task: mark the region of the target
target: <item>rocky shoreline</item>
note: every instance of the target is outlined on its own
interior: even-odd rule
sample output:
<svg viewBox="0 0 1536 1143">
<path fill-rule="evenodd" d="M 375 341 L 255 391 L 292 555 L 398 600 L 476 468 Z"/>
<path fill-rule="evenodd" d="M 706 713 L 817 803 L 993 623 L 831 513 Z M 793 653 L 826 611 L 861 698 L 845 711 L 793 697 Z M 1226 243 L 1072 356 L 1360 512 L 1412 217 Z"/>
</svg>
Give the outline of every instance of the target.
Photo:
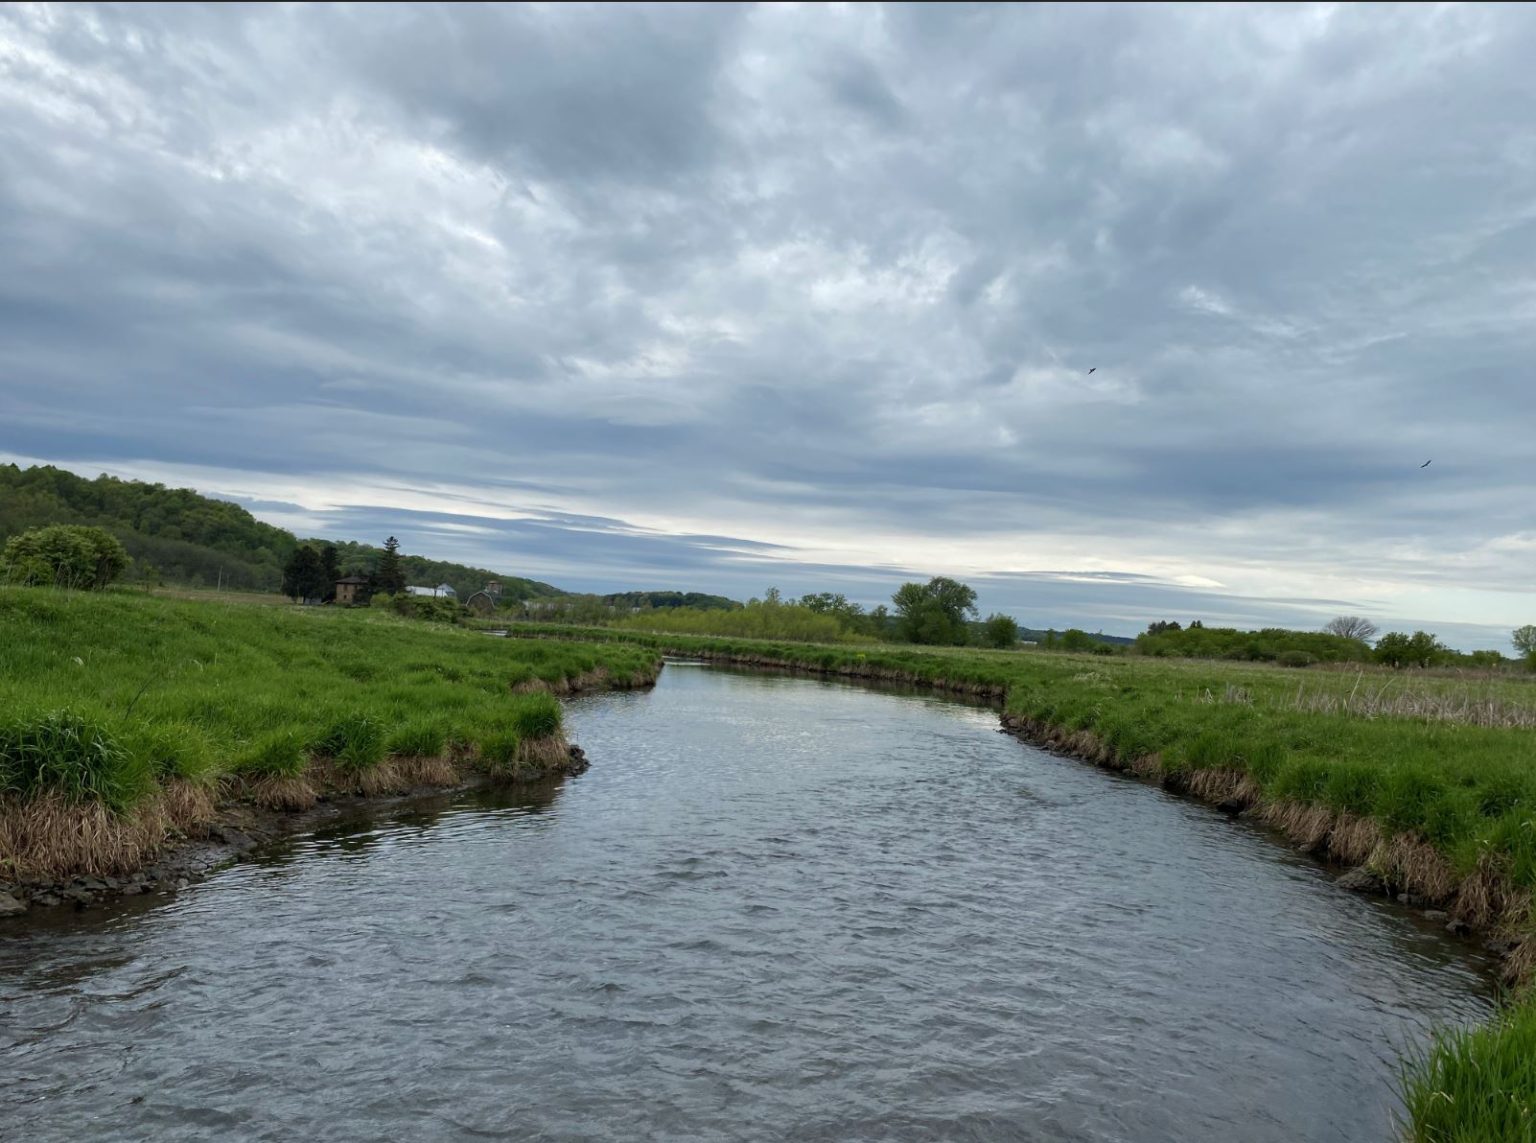
<svg viewBox="0 0 1536 1143">
<path fill-rule="evenodd" d="M 0 919 L 24 917 L 34 909 L 52 909 L 65 906 L 81 911 L 127 897 L 150 894 L 169 895 L 203 879 L 265 846 L 351 815 L 472 789 L 521 783 L 471 770 L 451 785 L 425 785 L 386 795 L 330 793 L 309 809 L 293 811 L 264 807 L 246 800 L 229 799 L 217 805 L 217 818 L 170 845 L 142 869 L 116 875 L 85 875 L 57 880 L 0 880 Z M 578 775 L 591 765 L 580 746 L 570 745 L 567 764 L 552 768 L 532 781 Z"/>
</svg>

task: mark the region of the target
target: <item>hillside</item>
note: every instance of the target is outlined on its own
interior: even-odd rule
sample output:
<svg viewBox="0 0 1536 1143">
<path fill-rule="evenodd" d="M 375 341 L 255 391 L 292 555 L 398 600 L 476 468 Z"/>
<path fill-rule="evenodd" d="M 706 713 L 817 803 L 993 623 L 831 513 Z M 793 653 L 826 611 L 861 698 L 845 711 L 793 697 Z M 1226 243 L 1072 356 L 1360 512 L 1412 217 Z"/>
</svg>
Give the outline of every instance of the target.
<svg viewBox="0 0 1536 1143">
<path fill-rule="evenodd" d="M 563 597 L 566 593 L 550 584 L 530 579 L 506 575 L 486 569 L 401 553 L 401 565 L 408 584 L 432 587 L 446 582 L 454 588 L 460 600 L 464 600 L 493 580 L 501 583 L 503 602 L 521 602 L 526 600 Z M 374 569 L 382 552 L 382 547 L 362 543 L 328 541 L 320 538 L 306 541 L 317 548 L 330 542 L 336 547 L 341 568 L 345 574 L 365 573 Z"/>
<path fill-rule="evenodd" d="M 283 566 L 301 541 L 286 530 L 259 521 L 242 507 L 188 490 L 106 476 L 88 479 L 52 466 L 0 465 L 0 543 L 27 529 L 52 524 L 99 525 L 118 537 L 135 561 L 128 578 L 188 585 L 274 592 L 280 588 Z M 559 596 L 565 593 L 549 584 L 458 564 L 402 554 L 402 566 L 412 584 L 451 583 L 462 596 L 482 588 L 489 579 L 502 582 L 505 598 L 515 600 Z M 313 545 L 334 542 L 347 572 L 370 570 L 381 549 L 362 543 L 312 540 Z"/>
</svg>

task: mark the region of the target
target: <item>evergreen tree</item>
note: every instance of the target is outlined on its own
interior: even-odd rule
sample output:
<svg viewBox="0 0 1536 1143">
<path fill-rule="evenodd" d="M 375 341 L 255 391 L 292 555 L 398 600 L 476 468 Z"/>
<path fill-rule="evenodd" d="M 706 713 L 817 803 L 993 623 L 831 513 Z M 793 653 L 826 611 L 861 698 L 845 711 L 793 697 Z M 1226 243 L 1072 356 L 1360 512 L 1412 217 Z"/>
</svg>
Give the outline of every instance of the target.
<svg viewBox="0 0 1536 1143">
<path fill-rule="evenodd" d="M 322 597 L 329 601 L 335 598 L 335 582 L 342 577 L 337 549 L 334 544 L 327 544 L 321 549 L 320 559 L 326 584 Z"/>
<path fill-rule="evenodd" d="M 375 575 L 377 592 L 396 595 L 404 592 L 406 585 L 399 554 L 399 541 L 391 535 L 386 541 Z"/>
<path fill-rule="evenodd" d="M 284 566 L 282 592 L 294 600 L 323 599 L 329 590 L 333 589 L 333 581 L 328 581 L 321 557 L 309 545 L 300 545 Z"/>
</svg>

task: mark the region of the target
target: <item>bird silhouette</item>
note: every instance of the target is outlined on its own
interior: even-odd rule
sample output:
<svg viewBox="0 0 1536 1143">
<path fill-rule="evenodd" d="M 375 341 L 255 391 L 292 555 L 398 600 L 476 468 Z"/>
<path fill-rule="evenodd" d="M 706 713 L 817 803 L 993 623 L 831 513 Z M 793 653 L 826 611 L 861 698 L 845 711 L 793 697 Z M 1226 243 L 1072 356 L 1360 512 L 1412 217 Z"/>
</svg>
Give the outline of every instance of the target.
<svg viewBox="0 0 1536 1143">
<path fill-rule="evenodd" d="M 1096 367 L 1094 367 L 1087 371 L 1089 375 L 1096 371 Z"/>
<path fill-rule="evenodd" d="M 1421 469 L 1429 466 L 1432 462 L 1432 460 L 1427 460 L 1424 464 L 1420 466 Z"/>
</svg>

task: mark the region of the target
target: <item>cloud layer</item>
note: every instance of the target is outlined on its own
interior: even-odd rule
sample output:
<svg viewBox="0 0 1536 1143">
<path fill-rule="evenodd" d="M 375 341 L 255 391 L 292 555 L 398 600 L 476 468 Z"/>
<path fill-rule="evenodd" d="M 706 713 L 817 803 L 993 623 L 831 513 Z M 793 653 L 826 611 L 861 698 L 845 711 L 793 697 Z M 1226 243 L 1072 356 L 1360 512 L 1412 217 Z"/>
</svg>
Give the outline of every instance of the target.
<svg viewBox="0 0 1536 1143">
<path fill-rule="evenodd" d="M 747 594 L 834 588 L 874 603 L 912 575 L 958 574 L 1026 622 L 1131 632 L 1157 617 L 1314 625 L 1343 609 L 1434 628 L 1464 646 L 1502 645 L 1508 628 L 1534 619 L 1536 332 L 1536 14 L 1518 7 L 424 7 L 10 7 L 0 8 L 0 451 L 76 467 L 167 479 L 260 504 L 259 515 L 340 535 L 401 534 L 409 547 L 592 589 L 662 586 Z"/>
</svg>

